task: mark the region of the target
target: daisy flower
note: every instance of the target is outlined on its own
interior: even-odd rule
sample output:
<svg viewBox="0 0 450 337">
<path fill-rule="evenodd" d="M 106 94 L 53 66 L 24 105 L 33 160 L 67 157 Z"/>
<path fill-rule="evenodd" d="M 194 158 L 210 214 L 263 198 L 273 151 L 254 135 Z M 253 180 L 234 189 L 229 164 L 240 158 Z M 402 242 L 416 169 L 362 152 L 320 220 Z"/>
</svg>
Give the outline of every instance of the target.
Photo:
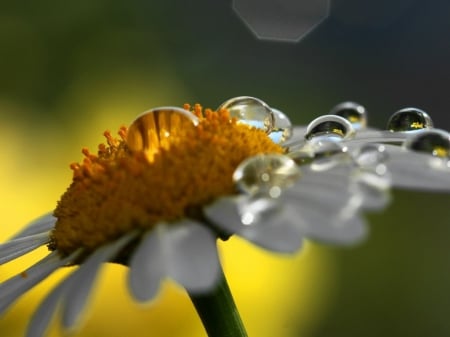
<svg viewBox="0 0 450 337">
<path fill-rule="evenodd" d="M 13 260 L 43 245 L 47 245 L 50 252 L 45 258 L 16 276 L 0 284 L 0 314 L 8 309 L 17 299 L 60 267 L 74 265 L 80 266 L 57 286 L 40 304 L 29 324 L 27 336 L 42 336 L 55 312 L 60 309 L 63 328 L 70 329 L 77 327 L 101 266 L 108 261 L 129 267 L 128 282 L 131 294 L 139 302 L 151 301 L 157 293 L 162 280 L 170 277 L 185 288 L 198 312 L 209 336 L 245 336 L 245 331 L 235 308 L 222 272 L 216 246 L 217 237 L 224 240 L 235 234 L 269 250 L 285 253 L 297 252 L 305 237 L 338 244 L 349 244 L 357 242 L 366 236 L 367 230 L 362 213 L 367 210 L 380 210 L 388 204 L 390 182 L 407 185 L 398 174 L 408 161 L 424 157 L 420 165 L 433 159 L 441 160 L 429 165 L 436 182 L 448 182 L 448 146 L 410 138 L 403 130 L 380 131 L 366 128 L 366 112 L 347 106 L 315 120 L 306 127 L 294 128 L 285 114 L 256 98 L 244 96 L 228 100 L 215 111 L 199 106 L 161 107 L 150 110 L 137 117 L 128 128 L 121 127 L 118 139 L 105 132 L 107 144 L 100 144 L 97 155 L 83 148 L 84 160 L 71 165 L 73 181 L 59 201 L 54 211 L 36 220 L 9 241 L 0 246 L 0 264 Z M 379 144 L 405 142 L 402 147 Z M 410 177 L 417 177 L 418 170 L 411 169 Z M 435 152 L 429 154 L 415 152 L 431 149 Z M 404 125 L 393 118 L 392 125 Z M 428 187 L 426 182 L 412 187 Z"/>
</svg>

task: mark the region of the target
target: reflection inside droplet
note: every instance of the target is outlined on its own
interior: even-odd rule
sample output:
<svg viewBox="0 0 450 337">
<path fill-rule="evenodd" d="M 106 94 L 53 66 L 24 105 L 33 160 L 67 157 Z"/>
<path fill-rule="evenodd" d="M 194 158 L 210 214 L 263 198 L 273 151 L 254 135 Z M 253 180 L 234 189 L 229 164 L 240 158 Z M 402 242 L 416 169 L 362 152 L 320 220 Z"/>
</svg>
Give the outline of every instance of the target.
<svg viewBox="0 0 450 337">
<path fill-rule="evenodd" d="M 433 123 L 429 115 L 425 111 L 415 108 L 405 108 L 394 113 L 390 118 L 387 125 L 387 130 L 394 132 L 408 132 L 415 131 L 423 129 L 428 129 L 433 128 Z"/>
<path fill-rule="evenodd" d="M 259 99 L 248 96 L 241 96 L 239 97 L 232 98 L 221 104 L 217 110 L 225 109 L 229 111 L 231 117 L 237 118 L 238 122 L 252 126 L 263 130 L 267 133 L 271 132 L 274 126 L 274 116 L 271 108 L 266 103 Z"/>
<path fill-rule="evenodd" d="M 367 112 L 364 106 L 354 102 L 348 101 L 339 104 L 332 108 L 330 112 L 331 115 L 337 115 L 342 117 L 349 121 L 352 125 L 355 130 L 365 128 L 367 125 Z"/>
<path fill-rule="evenodd" d="M 353 128 L 349 121 L 348 121 L 342 117 L 335 115 L 325 115 L 319 117 L 315 119 L 308 125 L 305 136 L 306 140 L 310 140 L 317 137 L 326 138 L 330 140 L 334 140 L 339 141 L 339 140 L 351 138 L 355 133 Z"/>
<path fill-rule="evenodd" d="M 450 134 L 443 130 L 433 129 L 431 130 L 425 130 L 421 132 L 416 134 L 412 137 L 408 138 L 404 143 L 404 147 L 411 150 L 426 153 L 436 157 L 443 158 L 450 158 Z"/>
<path fill-rule="evenodd" d="M 252 195 L 264 195 L 272 198 L 276 198 L 280 196 L 283 188 L 293 185 L 300 176 L 300 170 L 292 159 L 286 156 L 278 154 L 270 154 L 266 155 L 260 155 L 249 158 L 241 163 L 234 172 L 233 179 L 238 189 L 243 192 Z"/>
<path fill-rule="evenodd" d="M 278 144 L 283 143 L 290 138 L 291 138 L 293 129 L 292 124 L 288 117 L 283 113 L 280 110 L 272 108 L 272 110 L 274 117 L 274 126 L 272 130 L 269 135 L 269 136 L 274 142 Z"/>
<path fill-rule="evenodd" d="M 175 131 L 178 132 L 198 125 L 198 118 L 188 111 L 177 107 L 158 107 L 143 113 L 134 120 L 128 129 L 127 133 L 126 144 L 131 151 L 143 151 L 148 159 L 151 161 L 156 153 L 162 148 L 168 148 L 170 143 L 170 134 Z"/>
</svg>

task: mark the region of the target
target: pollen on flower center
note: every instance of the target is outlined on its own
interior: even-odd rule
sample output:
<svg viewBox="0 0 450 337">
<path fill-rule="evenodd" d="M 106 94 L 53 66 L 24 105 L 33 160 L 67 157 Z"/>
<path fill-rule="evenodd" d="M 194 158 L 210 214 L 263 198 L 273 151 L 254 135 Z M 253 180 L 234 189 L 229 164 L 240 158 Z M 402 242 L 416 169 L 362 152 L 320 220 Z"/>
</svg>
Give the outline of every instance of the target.
<svg viewBox="0 0 450 337">
<path fill-rule="evenodd" d="M 214 112 L 208 109 L 204 110 L 198 104 L 191 110 L 199 121 L 192 127 L 187 127 L 182 123 L 173 125 L 164 141 L 148 150 L 148 146 L 127 143 L 127 128 L 123 127 L 119 130 L 119 138 L 113 138 L 109 132 L 104 132 L 108 145 L 100 144 L 97 155 L 92 154 L 86 148 L 82 151 L 85 157 L 82 163 L 72 164 L 73 181 L 58 203 L 54 213 L 57 220 L 49 249 L 56 249 L 63 254 L 68 254 L 81 247 L 90 251 L 135 229 L 147 230 L 161 222 L 171 223 L 194 214 L 200 214 L 202 207 L 219 197 L 236 193 L 232 177 L 237 166 L 245 159 L 258 154 L 269 153 L 283 153 L 284 149 L 272 141 L 264 131 L 239 123 L 224 110 Z M 184 109 L 190 110 L 190 106 L 185 104 Z"/>
</svg>

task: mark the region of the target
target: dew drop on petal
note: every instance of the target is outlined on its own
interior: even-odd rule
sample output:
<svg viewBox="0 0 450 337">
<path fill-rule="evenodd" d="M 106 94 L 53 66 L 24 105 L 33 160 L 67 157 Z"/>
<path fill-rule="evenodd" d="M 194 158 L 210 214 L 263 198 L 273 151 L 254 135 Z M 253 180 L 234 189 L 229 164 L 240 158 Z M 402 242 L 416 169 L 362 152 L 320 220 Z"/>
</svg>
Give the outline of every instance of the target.
<svg viewBox="0 0 450 337">
<path fill-rule="evenodd" d="M 229 111 L 230 116 L 237 118 L 238 122 L 252 126 L 263 130 L 267 133 L 271 132 L 274 126 L 274 116 L 271 108 L 266 103 L 259 99 L 248 96 L 241 96 L 239 97 L 232 98 L 221 104 L 217 110 L 225 109 Z"/>
<path fill-rule="evenodd" d="M 290 138 L 291 138 L 293 130 L 292 124 L 288 117 L 284 113 L 277 109 L 272 108 L 272 112 L 274 116 L 274 126 L 272 130 L 269 135 L 269 136 L 274 142 L 278 144 L 283 143 Z"/>
<path fill-rule="evenodd" d="M 327 170 L 344 161 L 350 158 L 347 147 L 343 146 L 341 143 L 326 139 L 319 139 L 319 140 L 311 142 L 311 146 L 313 150 L 314 154 L 314 159 L 311 164 L 311 169 L 318 171 L 323 171 Z"/>
<path fill-rule="evenodd" d="M 313 120 L 307 127 L 305 138 L 308 140 L 319 137 L 338 141 L 344 139 L 352 138 L 355 132 L 350 122 L 344 118 L 336 115 L 323 115 Z"/>
<path fill-rule="evenodd" d="M 280 196 L 283 188 L 293 185 L 300 177 L 300 170 L 292 159 L 284 155 L 276 154 L 269 154 L 267 155 L 259 155 L 246 159 L 238 166 L 233 175 L 233 180 L 239 190 L 250 195 L 261 195 L 272 198 L 276 198 Z"/>
<path fill-rule="evenodd" d="M 388 157 L 385 146 L 381 144 L 366 144 L 361 147 L 358 151 L 355 156 L 355 161 L 358 166 L 364 169 L 369 169 L 376 168 L 377 165 L 385 163 Z"/>
<path fill-rule="evenodd" d="M 263 198 L 258 197 L 250 199 L 246 202 L 239 205 L 239 212 L 241 217 L 241 221 L 243 225 L 252 225 L 256 224 L 261 221 L 261 219 L 269 216 L 278 210 L 279 210 L 280 204 L 275 202 L 274 198 Z"/>
<path fill-rule="evenodd" d="M 424 153 L 430 154 L 435 157 L 444 158 L 450 158 L 450 134 L 443 130 L 434 129 L 430 130 L 425 130 L 416 134 L 408 139 L 404 142 L 403 146 L 407 149 Z"/>
<path fill-rule="evenodd" d="M 129 149 L 133 151 L 144 151 L 148 159 L 151 160 L 161 147 L 167 147 L 170 142 L 170 136 L 173 130 L 181 130 L 198 125 L 198 118 L 189 111 L 176 107 L 158 107 L 145 112 L 138 116 L 132 123 L 128 129 L 126 143 Z"/>
<path fill-rule="evenodd" d="M 364 106 L 354 102 L 348 101 L 340 103 L 332 108 L 329 114 L 341 116 L 350 122 L 355 130 L 365 128 L 367 125 L 367 111 Z"/>
<path fill-rule="evenodd" d="M 423 129 L 429 129 L 433 128 L 433 124 L 432 120 L 428 114 L 424 111 L 416 108 L 405 108 L 394 113 L 390 118 L 387 125 L 387 130 L 394 132 L 408 132 L 415 131 Z"/>
</svg>

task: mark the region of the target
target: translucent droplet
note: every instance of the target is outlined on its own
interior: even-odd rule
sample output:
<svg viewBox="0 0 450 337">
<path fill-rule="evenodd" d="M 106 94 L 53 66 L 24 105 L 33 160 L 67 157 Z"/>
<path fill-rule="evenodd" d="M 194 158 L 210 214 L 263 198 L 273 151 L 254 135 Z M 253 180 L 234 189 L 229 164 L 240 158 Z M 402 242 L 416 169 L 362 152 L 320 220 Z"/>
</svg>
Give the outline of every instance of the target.
<svg viewBox="0 0 450 337">
<path fill-rule="evenodd" d="M 175 130 L 186 130 L 186 128 L 193 127 L 198 124 L 198 118 L 189 111 L 176 107 L 158 107 L 143 113 L 134 120 L 128 129 L 126 142 L 129 149 L 133 151 L 144 151 L 150 161 L 161 148 L 168 148 L 170 141 L 170 135 Z"/>
<path fill-rule="evenodd" d="M 288 153 L 288 156 L 294 160 L 297 165 L 311 165 L 312 170 L 321 171 L 326 170 L 350 158 L 347 147 L 341 143 L 325 138 L 317 138 L 310 141 L 305 141 L 304 145 Z"/>
<path fill-rule="evenodd" d="M 318 137 L 325 138 L 331 140 L 337 140 L 348 139 L 352 137 L 355 133 L 353 128 L 349 121 L 342 117 L 335 115 L 323 115 L 313 120 L 308 126 L 306 131 L 305 138 L 308 140 Z"/>
<path fill-rule="evenodd" d="M 221 104 L 217 110 L 225 109 L 229 111 L 231 117 L 237 118 L 238 122 L 252 126 L 263 130 L 269 134 L 272 130 L 274 126 L 274 116 L 271 108 L 266 103 L 259 99 L 248 96 L 241 96 L 239 97 L 232 98 Z"/>
<path fill-rule="evenodd" d="M 366 144 L 359 149 L 355 156 L 355 161 L 359 167 L 366 169 L 371 169 L 375 168 L 379 165 L 385 163 L 388 157 L 385 146 L 381 144 Z"/>
<path fill-rule="evenodd" d="M 272 108 L 272 112 L 274 116 L 274 126 L 272 130 L 269 135 L 269 136 L 274 142 L 279 144 L 283 143 L 291 137 L 293 128 L 290 120 L 284 113 L 277 109 Z"/>
<path fill-rule="evenodd" d="M 342 117 L 349 121 L 352 125 L 354 129 L 361 129 L 367 127 L 367 112 L 364 106 L 354 102 L 348 101 L 339 104 L 332 108 L 330 112 L 331 115 L 337 115 Z"/>
<path fill-rule="evenodd" d="M 433 128 L 433 123 L 429 115 L 425 112 L 419 109 L 415 108 L 405 108 L 394 113 L 390 118 L 387 125 L 387 130 L 394 132 L 408 132 L 415 131 L 423 129 L 428 129 Z"/>
<path fill-rule="evenodd" d="M 242 224 L 247 225 L 252 225 L 257 224 L 264 218 L 272 216 L 275 212 L 279 211 L 280 204 L 272 198 L 266 198 L 256 197 L 252 198 L 246 202 L 239 205 L 239 209 L 241 217 Z"/>
<path fill-rule="evenodd" d="M 270 154 L 266 155 L 258 155 L 244 160 L 236 169 L 233 176 L 233 180 L 240 191 L 252 195 L 261 195 L 273 198 L 279 197 L 283 188 L 293 185 L 295 181 L 299 179 L 300 175 L 300 170 L 292 159 L 284 155 L 278 154 Z"/>
<path fill-rule="evenodd" d="M 450 158 L 450 134 L 443 130 L 434 129 L 430 130 L 425 130 L 416 134 L 412 137 L 408 138 L 404 143 L 404 147 L 408 149 L 429 154 L 436 157 L 443 158 Z"/>
</svg>

